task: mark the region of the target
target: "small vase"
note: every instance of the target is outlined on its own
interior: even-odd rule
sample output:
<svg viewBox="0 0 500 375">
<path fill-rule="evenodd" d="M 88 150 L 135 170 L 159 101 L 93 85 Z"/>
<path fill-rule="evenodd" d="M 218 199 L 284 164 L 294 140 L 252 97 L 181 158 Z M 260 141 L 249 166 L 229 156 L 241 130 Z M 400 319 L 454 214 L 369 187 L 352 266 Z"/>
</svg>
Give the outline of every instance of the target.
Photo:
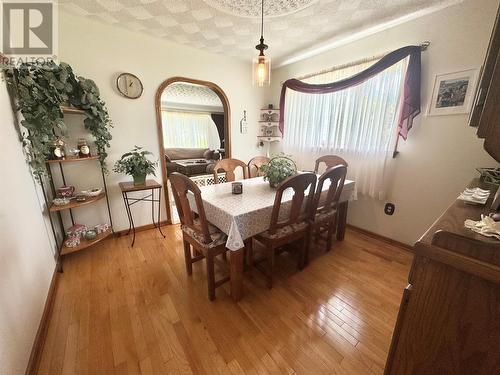
<svg viewBox="0 0 500 375">
<path fill-rule="evenodd" d="M 143 185 L 145 184 L 146 174 L 139 174 L 137 175 L 133 175 L 134 186 L 135 185 Z"/>
</svg>

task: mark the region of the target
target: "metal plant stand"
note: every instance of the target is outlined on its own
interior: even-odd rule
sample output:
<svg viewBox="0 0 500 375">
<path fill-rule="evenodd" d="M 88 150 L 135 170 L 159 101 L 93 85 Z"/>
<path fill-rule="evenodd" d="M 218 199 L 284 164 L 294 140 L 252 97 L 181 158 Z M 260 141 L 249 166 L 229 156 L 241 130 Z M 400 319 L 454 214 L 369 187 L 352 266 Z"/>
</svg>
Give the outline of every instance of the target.
<svg viewBox="0 0 500 375">
<path fill-rule="evenodd" d="M 161 193 L 162 185 L 154 180 L 146 180 L 145 184 L 138 185 L 134 185 L 133 182 L 120 182 L 119 184 L 124 202 L 129 222 L 129 228 L 126 235 L 128 235 L 132 229 L 133 237 L 131 247 L 133 247 L 135 242 L 135 236 L 136 234 L 135 227 L 131 210 L 131 206 L 139 202 L 151 202 L 151 216 L 154 227 L 157 228 L 161 235 L 165 238 L 165 236 L 162 232 L 160 223 L 161 205 Z M 145 191 L 150 189 L 150 193 L 141 197 L 130 197 L 127 193 Z M 157 222 L 155 222 L 154 216 L 154 205 L 156 201 L 158 205 Z M 155 191 L 158 190 L 158 199 L 155 199 Z"/>
</svg>

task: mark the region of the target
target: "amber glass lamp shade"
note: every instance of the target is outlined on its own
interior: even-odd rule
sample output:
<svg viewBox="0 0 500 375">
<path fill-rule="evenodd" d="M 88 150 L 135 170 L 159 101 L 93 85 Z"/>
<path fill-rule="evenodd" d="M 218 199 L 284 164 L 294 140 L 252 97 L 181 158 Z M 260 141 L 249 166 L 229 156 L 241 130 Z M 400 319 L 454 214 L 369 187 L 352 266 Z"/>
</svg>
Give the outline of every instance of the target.
<svg viewBox="0 0 500 375">
<path fill-rule="evenodd" d="M 266 85 L 270 85 L 271 66 L 271 62 L 270 58 L 263 55 L 263 54 L 258 56 L 253 59 L 252 69 L 253 75 L 252 81 L 254 86 L 262 87 Z"/>
</svg>

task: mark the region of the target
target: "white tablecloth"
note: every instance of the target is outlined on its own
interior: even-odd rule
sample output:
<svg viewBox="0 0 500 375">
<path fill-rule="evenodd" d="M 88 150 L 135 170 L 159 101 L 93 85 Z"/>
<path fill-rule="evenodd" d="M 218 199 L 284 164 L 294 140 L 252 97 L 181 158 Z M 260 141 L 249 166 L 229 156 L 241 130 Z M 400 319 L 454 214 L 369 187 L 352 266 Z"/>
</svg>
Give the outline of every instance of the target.
<svg viewBox="0 0 500 375">
<path fill-rule="evenodd" d="M 268 182 L 264 181 L 262 177 L 241 180 L 243 187 L 243 193 L 239 195 L 231 194 L 231 182 L 200 187 L 207 220 L 228 235 L 226 247 L 234 251 L 244 247 L 244 240 L 263 232 L 269 228 L 271 216 L 275 198 L 276 190 L 271 188 Z M 340 200 L 345 201 L 355 199 L 356 194 L 354 181 L 346 180 Z M 283 193 L 280 216 L 287 215 L 293 194 L 293 190 L 289 189 Z M 192 209 L 196 211 L 194 196 L 191 193 L 188 197 Z M 330 183 L 325 182 L 323 189 L 325 196 Z"/>
</svg>

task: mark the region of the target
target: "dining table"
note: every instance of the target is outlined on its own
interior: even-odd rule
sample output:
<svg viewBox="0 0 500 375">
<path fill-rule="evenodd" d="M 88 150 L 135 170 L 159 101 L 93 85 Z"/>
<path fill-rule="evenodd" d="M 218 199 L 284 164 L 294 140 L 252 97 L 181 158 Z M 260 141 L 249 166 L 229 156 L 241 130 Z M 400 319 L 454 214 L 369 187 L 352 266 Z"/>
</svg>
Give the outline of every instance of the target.
<svg viewBox="0 0 500 375">
<path fill-rule="evenodd" d="M 234 301 L 239 301 L 243 295 L 244 249 L 253 236 L 266 231 L 269 227 L 277 189 L 271 187 L 268 181 L 265 181 L 263 177 L 255 177 L 238 181 L 242 183 L 242 194 L 232 194 L 232 182 L 204 186 L 200 186 L 202 200 L 207 220 L 227 235 L 226 247 L 229 251 L 230 276 L 230 286 L 231 296 Z M 339 202 L 336 235 L 337 241 L 342 241 L 345 234 L 348 202 L 356 198 L 355 182 L 346 178 Z M 283 194 L 280 207 L 280 217 L 285 218 L 289 212 L 293 195 L 293 189 L 287 189 Z M 326 180 L 323 186 L 321 199 L 325 199 L 330 185 L 329 180 Z M 196 212 L 195 196 L 189 193 L 188 198 L 192 209 Z M 311 192 L 306 191 L 306 196 Z"/>
</svg>

